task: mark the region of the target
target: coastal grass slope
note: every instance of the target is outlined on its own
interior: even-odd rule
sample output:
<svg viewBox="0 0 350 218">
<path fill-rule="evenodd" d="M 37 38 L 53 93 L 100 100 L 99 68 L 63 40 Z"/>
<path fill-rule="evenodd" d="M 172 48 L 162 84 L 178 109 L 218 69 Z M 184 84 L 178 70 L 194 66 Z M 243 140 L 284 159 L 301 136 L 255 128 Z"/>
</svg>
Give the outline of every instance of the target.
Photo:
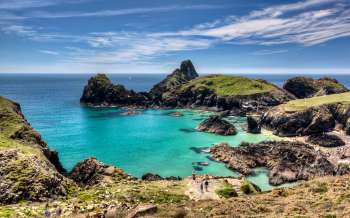
<svg viewBox="0 0 350 218">
<path fill-rule="evenodd" d="M 324 105 L 339 103 L 345 105 L 349 105 L 350 103 L 350 92 L 344 92 L 346 93 L 337 94 L 327 95 L 316 97 L 302 99 L 294 100 L 290 101 L 283 105 L 284 109 L 287 111 L 298 111 L 306 109 L 311 107 L 315 107 L 319 106 Z"/>
<path fill-rule="evenodd" d="M 276 88 L 274 86 L 262 80 L 258 80 L 239 76 L 225 75 L 211 75 L 209 76 L 205 76 L 194 79 L 189 82 L 181 87 L 182 90 L 186 89 L 190 87 L 194 90 L 206 89 L 214 92 L 219 96 L 228 96 L 245 95 L 249 95 L 268 92 Z"/>
</svg>

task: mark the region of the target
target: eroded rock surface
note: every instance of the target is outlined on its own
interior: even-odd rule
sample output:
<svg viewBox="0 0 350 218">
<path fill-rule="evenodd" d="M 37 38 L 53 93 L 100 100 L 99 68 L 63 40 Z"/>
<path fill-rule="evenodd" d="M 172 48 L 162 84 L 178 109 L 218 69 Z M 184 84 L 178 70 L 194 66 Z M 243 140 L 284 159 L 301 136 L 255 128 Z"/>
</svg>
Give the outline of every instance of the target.
<svg viewBox="0 0 350 218">
<path fill-rule="evenodd" d="M 285 89 L 294 95 L 298 98 L 306 98 L 325 95 L 341 93 L 349 91 L 344 85 L 340 84 L 337 80 L 332 78 L 326 77 L 319 79 L 314 79 L 306 77 L 293 77 L 295 78 L 288 79 L 283 86 L 284 90 Z"/>
<path fill-rule="evenodd" d="M 257 134 L 261 133 L 260 117 L 252 116 L 247 116 L 247 132 L 255 134 Z"/>
<path fill-rule="evenodd" d="M 216 115 L 212 116 L 200 123 L 198 127 L 196 129 L 199 131 L 207 132 L 216 134 L 221 135 L 233 135 L 237 134 L 236 127 L 235 129 L 234 125 L 223 119 L 219 116 L 214 116 Z"/>
<path fill-rule="evenodd" d="M 269 183 L 273 185 L 278 185 L 287 182 L 293 182 L 299 180 L 307 180 L 315 176 L 333 175 L 336 171 L 335 166 L 331 164 L 323 153 L 317 151 L 311 146 L 307 144 L 299 142 L 281 141 L 266 141 L 255 144 L 244 143 L 239 147 L 230 147 L 228 144 L 224 143 L 217 145 L 211 148 L 211 152 L 214 158 L 225 163 L 230 169 L 236 170 L 244 175 L 249 175 L 253 172 L 252 169 L 256 167 L 265 167 L 269 169 Z"/>
<path fill-rule="evenodd" d="M 308 137 L 306 141 L 309 143 L 317 145 L 324 147 L 335 147 L 344 146 L 345 144 L 345 143 L 339 136 L 332 134 L 316 134 L 308 136 Z"/>
</svg>

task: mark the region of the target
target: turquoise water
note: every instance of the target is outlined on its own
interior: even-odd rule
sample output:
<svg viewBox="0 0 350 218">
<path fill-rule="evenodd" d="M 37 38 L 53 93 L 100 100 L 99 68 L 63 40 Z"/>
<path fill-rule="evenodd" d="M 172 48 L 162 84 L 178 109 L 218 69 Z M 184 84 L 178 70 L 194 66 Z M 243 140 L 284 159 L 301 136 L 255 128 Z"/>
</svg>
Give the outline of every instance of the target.
<svg viewBox="0 0 350 218">
<path fill-rule="evenodd" d="M 246 119 L 236 117 L 229 120 L 236 125 L 239 131 L 238 135 L 222 137 L 211 134 L 190 131 L 209 115 L 205 112 L 182 110 L 184 117 L 173 117 L 168 114 L 173 111 L 162 110 L 146 110 L 135 116 L 121 116 L 122 111 L 115 108 L 109 109 L 100 108 L 96 109 L 83 107 L 78 103 L 84 86 L 91 75 L 22 75 L 0 74 L 0 95 L 4 96 L 19 102 L 26 117 L 33 127 L 38 130 L 50 147 L 58 151 L 61 162 L 69 170 L 78 162 L 86 158 L 93 156 L 104 162 L 121 168 L 131 175 L 140 176 L 147 172 L 157 173 L 163 176 L 189 176 L 192 171 L 192 162 L 208 162 L 209 166 L 205 167 L 197 173 L 202 174 L 206 173 L 214 175 L 238 175 L 234 172 L 229 170 L 221 163 L 211 161 L 205 156 L 209 154 L 197 153 L 189 148 L 194 147 L 208 147 L 215 143 L 228 142 L 235 147 L 242 141 L 257 142 L 273 136 L 248 134 L 241 128 L 246 124 Z M 167 75 L 125 75 L 110 75 L 112 81 L 122 84 L 137 91 L 147 91 Z M 248 178 L 257 184 L 264 190 L 272 189 L 268 182 L 266 170 L 257 169 L 257 174 Z M 279 84 L 292 75 L 259 75 L 260 78 Z M 338 80 L 345 83 L 349 88 L 350 84 L 349 76 L 337 76 Z"/>
</svg>

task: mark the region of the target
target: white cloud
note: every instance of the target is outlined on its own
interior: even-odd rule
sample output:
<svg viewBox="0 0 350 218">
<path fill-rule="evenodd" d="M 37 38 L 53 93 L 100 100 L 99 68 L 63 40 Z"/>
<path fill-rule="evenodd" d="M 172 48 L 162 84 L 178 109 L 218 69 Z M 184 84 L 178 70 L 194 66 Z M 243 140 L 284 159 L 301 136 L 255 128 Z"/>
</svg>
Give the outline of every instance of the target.
<svg viewBox="0 0 350 218">
<path fill-rule="evenodd" d="M 39 50 L 39 52 L 50 55 L 54 55 L 55 56 L 59 55 L 59 52 L 48 50 Z"/>
<path fill-rule="evenodd" d="M 265 49 L 263 50 L 259 50 L 252 53 L 254 55 L 266 55 L 277 54 L 289 52 L 288 51 L 287 49 L 273 50 Z"/>
<path fill-rule="evenodd" d="M 0 9 L 13 10 L 23 9 L 28 8 L 37 8 L 50 6 L 58 4 L 67 3 L 78 3 L 83 2 L 88 0 L 3 0 L 1 1 L 0 2 Z"/>
</svg>

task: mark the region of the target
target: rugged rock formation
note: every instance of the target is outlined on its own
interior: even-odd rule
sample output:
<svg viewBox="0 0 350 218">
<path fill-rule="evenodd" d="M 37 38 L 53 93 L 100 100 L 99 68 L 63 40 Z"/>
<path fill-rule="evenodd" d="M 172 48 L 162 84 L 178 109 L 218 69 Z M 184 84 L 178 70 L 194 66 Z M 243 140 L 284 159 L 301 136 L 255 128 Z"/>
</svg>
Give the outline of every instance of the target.
<svg viewBox="0 0 350 218">
<path fill-rule="evenodd" d="M 248 124 L 247 128 L 247 132 L 255 134 L 257 134 L 261 133 L 260 118 L 258 117 L 251 116 L 247 116 L 247 124 Z"/>
<path fill-rule="evenodd" d="M 298 142 L 280 141 L 267 141 L 256 144 L 251 144 L 245 143 L 238 147 L 234 148 L 225 143 L 211 147 L 211 152 L 214 158 L 225 163 L 231 169 L 236 170 L 244 175 L 249 175 L 253 172 L 252 169 L 256 167 L 265 167 L 269 169 L 269 183 L 273 185 L 278 185 L 287 182 L 293 182 L 299 180 L 307 180 L 315 176 L 333 175 L 336 170 L 335 166 L 331 164 L 323 153 L 317 151 L 310 145 Z"/>
<path fill-rule="evenodd" d="M 231 114 L 244 115 L 246 112 L 255 111 L 261 112 L 272 106 L 278 105 L 295 98 L 294 96 L 272 84 L 262 80 L 256 80 L 238 76 L 211 75 L 209 76 L 199 77 L 184 84 L 180 87 L 164 93 L 162 96 L 164 105 L 171 107 L 179 107 L 202 108 L 218 111 L 231 111 Z"/>
<path fill-rule="evenodd" d="M 181 63 L 180 69 L 176 69 L 173 73 L 167 76 L 164 80 L 157 84 L 150 90 L 150 94 L 155 102 L 160 103 L 163 101 L 163 94 L 165 93 L 173 90 L 193 79 L 197 77 L 198 77 L 198 75 L 191 61 L 190 60 L 186 60 Z"/>
<path fill-rule="evenodd" d="M 171 176 L 169 177 L 161 177 L 160 175 L 151 173 L 148 173 L 144 174 L 141 178 L 142 180 L 149 181 L 167 180 L 182 180 L 182 178 L 180 177 Z"/>
<path fill-rule="evenodd" d="M 317 145 L 324 147 L 335 147 L 344 146 L 345 144 L 345 143 L 339 136 L 332 134 L 316 134 L 308 136 L 308 137 L 306 141 L 309 143 Z"/>
<path fill-rule="evenodd" d="M 70 173 L 69 177 L 76 182 L 81 185 L 93 185 L 98 184 L 104 182 L 108 183 L 112 182 L 114 178 L 128 178 L 129 176 L 120 169 L 113 167 L 115 166 L 105 165 L 104 163 L 100 162 L 93 157 L 90 158 L 82 161 L 77 164 Z"/>
<path fill-rule="evenodd" d="M 41 136 L 33 129 L 25 119 L 18 104 L 4 98 L 0 97 L 0 149 L 0 165 L 0 203 L 16 203 L 22 200 L 44 201 L 47 198 L 54 198 L 60 195 L 65 195 L 70 187 L 74 185 L 71 181 L 65 178 L 61 173 L 65 172 L 58 159 L 57 152 L 51 150 L 47 147 L 46 143 L 41 140 Z"/>
<path fill-rule="evenodd" d="M 283 86 L 284 90 L 285 89 L 294 95 L 298 98 L 307 98 L 311 97 L 324 95 L 341 93 L 349 91 L 346 87 L 341 84 L 336 80 L 332 78 L 325 77 L 317 80 L 311 78 L 305 77 L 293 77 L 295 78 L 288 79 Z"/>
<path fill-rule="evenodd" d="M 348 118 L 345 125 L 345 131 L 347 135 L 350 135 L 350 118 Z"/>
<path fill-rule="evenodd" d="M 114 85 L 108 78 L 105 74 L 97 74 L 97 75 L 89 79 L 88 83 L 85 87 L 82 96 L 80 100 L 81 103 L 90 106 L 145 106 L 149 101 L 149 97 L 147 93 L 138 93 L 131 90 L 127 90 L 124 86 L 120 85 Z"/>
<path fill-rule="evenodd" d="M 330 131 L 335 127 L 335 120 L 331 112 L 327 106 L 320 106 L 318 107 L 311 107 L 303 110 L 293 111 L 292 112 L 284 110 L 284 107 L 277 107 L 273 108 L 263 115 L 261 123 L 265 127 L 274 131 L 274 134 L 280 136 L 290 136 L 307 135 L 320 133 Z"/>
<path fill-rule="evenodd" d="M 200 123 L 198 127 L 196 129 L 199 131 L 207 132 L 216 134 L 221 135 L 233 135 L 237 134 L 236 127 L 235 129 L 234 125 L 225 120 L 224 120 L 219 116 L 214 116 L 216 115 L 212 116 Z"/>
</svg>

